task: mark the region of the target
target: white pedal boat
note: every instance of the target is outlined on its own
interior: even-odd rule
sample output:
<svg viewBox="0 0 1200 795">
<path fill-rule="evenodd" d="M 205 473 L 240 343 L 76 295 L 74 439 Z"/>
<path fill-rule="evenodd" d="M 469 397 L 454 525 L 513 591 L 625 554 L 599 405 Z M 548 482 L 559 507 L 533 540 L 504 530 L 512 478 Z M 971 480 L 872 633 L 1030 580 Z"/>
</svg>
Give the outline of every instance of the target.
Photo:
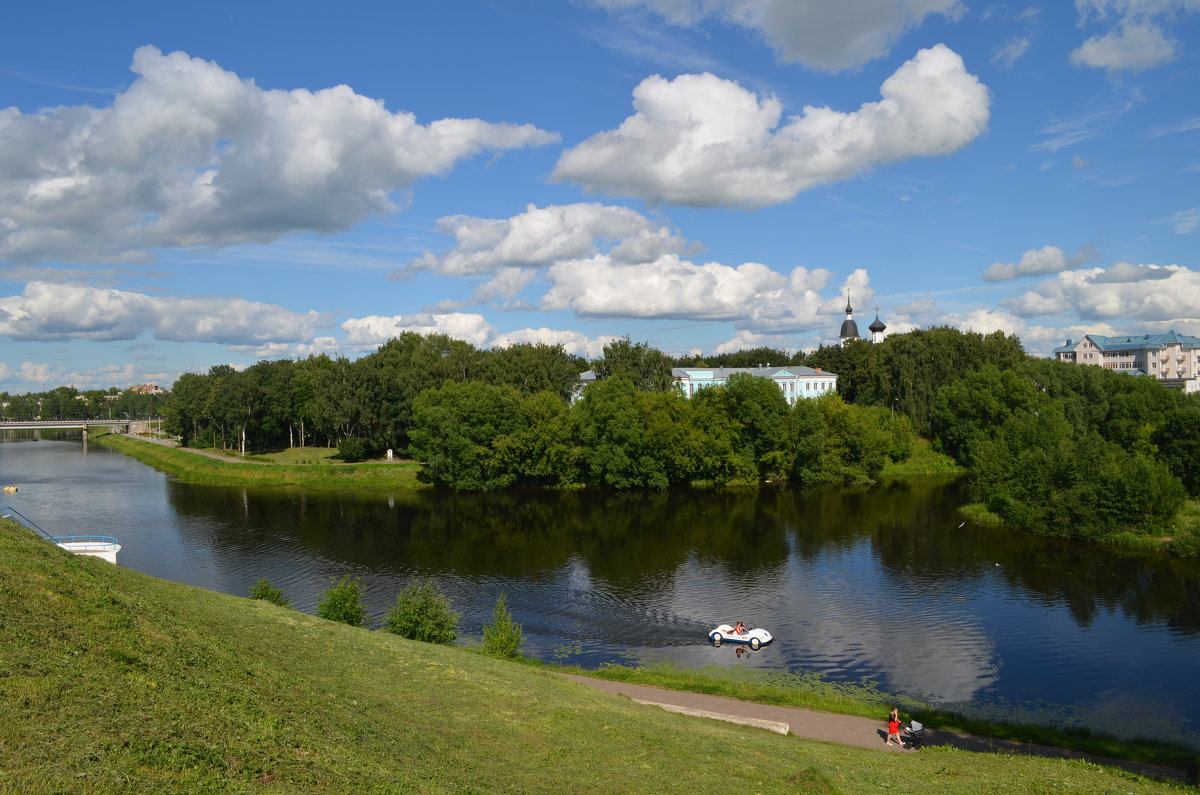
<svg viewBox="0 0 1200 795">
<path fill-rule="evenodd" d="M 731 625 L 722 624 L 709 632 L 708 636 L 713 645 L 719 645 L 724 642 L 747 644 L 752 650 L 756 650 L 772 641 L 773 637 L 768 630 L 761 628 L 746 629 L 741 634 L 737 633 Z"/>
</svg>

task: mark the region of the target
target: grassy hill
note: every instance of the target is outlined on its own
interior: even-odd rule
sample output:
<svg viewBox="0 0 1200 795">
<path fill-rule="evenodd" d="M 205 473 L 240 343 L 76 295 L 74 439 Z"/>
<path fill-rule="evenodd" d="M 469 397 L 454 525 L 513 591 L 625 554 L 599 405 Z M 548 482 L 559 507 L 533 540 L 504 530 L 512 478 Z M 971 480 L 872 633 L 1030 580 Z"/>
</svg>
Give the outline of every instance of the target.
<svg viewBox="0 0 1200 795">
<path fill-rule="evenodd" d="M 1084 763 L 1004 757 L 935 749 L 907 755 L 831 745 L 713 721 L 684 717 L 601 693 L 547 671 L 341 625 L 271 605 L 151 578 L 95 559 L 71 556 L 5 519 L 0 524 L 0 791 L 41 792 L 629 792 L 746 790 L 756 792 L 1151 792 L 1168 787 Z"/>
</svg>

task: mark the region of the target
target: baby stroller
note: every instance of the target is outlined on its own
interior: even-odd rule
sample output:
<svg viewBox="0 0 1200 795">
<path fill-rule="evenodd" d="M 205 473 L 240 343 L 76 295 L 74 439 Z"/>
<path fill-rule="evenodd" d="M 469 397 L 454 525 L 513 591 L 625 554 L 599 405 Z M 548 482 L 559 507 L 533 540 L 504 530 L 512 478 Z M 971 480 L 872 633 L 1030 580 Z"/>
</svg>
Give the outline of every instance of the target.
<svg viewBox="0 0 1200 795">
<path fill-rule="evenodd" d="M 923 746 L 925 738 L 925 727 L 919 722 L 913 720 L 906 729 L 902 739 L 907 742 L 907 747 L 916 750 L 920 750 Z"/>
</svg>

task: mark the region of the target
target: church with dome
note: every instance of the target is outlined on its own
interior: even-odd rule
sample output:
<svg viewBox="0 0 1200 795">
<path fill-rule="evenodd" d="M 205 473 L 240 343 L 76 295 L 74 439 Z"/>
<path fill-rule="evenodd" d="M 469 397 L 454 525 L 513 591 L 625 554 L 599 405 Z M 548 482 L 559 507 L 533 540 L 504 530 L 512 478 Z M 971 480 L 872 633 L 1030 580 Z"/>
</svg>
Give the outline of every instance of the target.
<svg viewBox="0 0 1200 795">
<path fill-rule="evenodd" d="M 861 339 L 857 324 L 853 317 L 853 312 L 848 292 L 845 312 L 846 317 L 841 326 L 839 334 L 840 343 L 844 347 L 850 340 Z M 875 318 L 868 328 L 870 335 L 869 339 L 873 343 L 878 343 L 882 341 L 887 327 L 880 319 L 876 310 Z"/>
</svg>

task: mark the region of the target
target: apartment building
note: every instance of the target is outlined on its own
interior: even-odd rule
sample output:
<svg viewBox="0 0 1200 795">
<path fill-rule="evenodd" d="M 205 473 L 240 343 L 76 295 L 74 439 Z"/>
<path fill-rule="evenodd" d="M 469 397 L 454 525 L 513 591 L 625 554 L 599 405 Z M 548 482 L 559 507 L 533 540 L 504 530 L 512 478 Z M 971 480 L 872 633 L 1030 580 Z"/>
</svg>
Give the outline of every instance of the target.
<svg viewBox="0 0 1200 795">
<path fill-rule="evenodd" d="M 1162 334 L 1104 336 L 1089 334 L 1077 342 L 1068 339 L 1065 345 L 1055 348 L 1052 355 L 1060 361 L 1098 366 L 1113 370 L 1152 377 L 1165 386 L 1180 389 L 1188 393 L 1200 391 L 1200 338 L 1169 331 Z"/>
</svg>

